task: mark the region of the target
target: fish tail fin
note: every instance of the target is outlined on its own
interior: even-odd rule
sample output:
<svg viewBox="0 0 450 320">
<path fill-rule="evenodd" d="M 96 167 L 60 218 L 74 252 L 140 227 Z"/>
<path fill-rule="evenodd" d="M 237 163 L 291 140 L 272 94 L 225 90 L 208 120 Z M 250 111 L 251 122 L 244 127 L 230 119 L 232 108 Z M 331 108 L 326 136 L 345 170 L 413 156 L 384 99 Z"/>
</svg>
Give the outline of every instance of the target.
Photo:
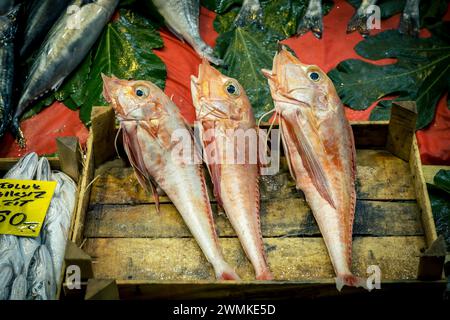
<svg viewBox="0 0 450 320">
<path fill-rule="evenodd" d="M 357 287 L 362 287 L 368 290 L 367 283 L 367 279 L 365 278 L 358 277 L 352 274 L 345 274 L 347 275 L 342 275 L 338 276 L 335 278 L 336 284 L 338 291 L 341 291 L 344 286 Z"/>
<path fill-rule="evenodd" d="M 237 274 L 232 267 L 225 263 L 216 269 L 216 276 L 218 280 L 240 280 L 240 278 Z"/>
<path fill-rule="evenodd" d="M 256 276 L 256 280 L 274 280 L 274 276 L 273 275 L 270 271 L 271 270 L 267 269 L 262 272 L 257 274 Z"/>
</svg>

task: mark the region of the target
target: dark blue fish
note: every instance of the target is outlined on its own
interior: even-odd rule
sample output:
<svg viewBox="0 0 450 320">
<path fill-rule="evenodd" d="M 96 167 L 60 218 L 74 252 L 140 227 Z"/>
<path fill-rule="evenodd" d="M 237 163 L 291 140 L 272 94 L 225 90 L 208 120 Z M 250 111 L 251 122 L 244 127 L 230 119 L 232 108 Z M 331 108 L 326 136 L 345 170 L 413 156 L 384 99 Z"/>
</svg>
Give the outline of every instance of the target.
<svg viewBox="0 0 450 320">
<path fill-rule="evenodd" d="M 19 121 L 24 112 L 38 99 L 51 91 L 56 90 L 68 75 L 79 65 L 96 41 L 102 32 L 105 26 L 112 16 L 118 3 L 118 0 L 97 0 L 93 1 L 79 0 L 74 0 L 70 5 L 78 8 L 77 13 L 71 12 L 63 14 L 53 26 L 41 46 L 28 73 L 24 87 L 15 113 L 13 118 L 11 127 L 13 135 L 17 138 L 18 142 L 21 147 L 25 147 L 25 140 L 19 126 Z"/>
<path fill-rule="evenodd" d="M 17 31 L 17 17 L 19 9 L 18 5 L 6 14 L 0 17 L 0 136 L 1 138 L 7 129 L 11 120 L 13 105 L 12 100 L 13 94 L 15 67 L 15 60 L 14 56 L 15 50 L 15 39 Z"/>
<path fill-rule="evenodd" d="M 27 57 L 33 49 L 39 46 L 49 31 L 56 21 L 67 8 L 71 0 L 34 0 L 30 7 L 25 26 L 25 29 L 23 33 L 23 42 L 20 52 L 20 57 Z"/>
</svg>

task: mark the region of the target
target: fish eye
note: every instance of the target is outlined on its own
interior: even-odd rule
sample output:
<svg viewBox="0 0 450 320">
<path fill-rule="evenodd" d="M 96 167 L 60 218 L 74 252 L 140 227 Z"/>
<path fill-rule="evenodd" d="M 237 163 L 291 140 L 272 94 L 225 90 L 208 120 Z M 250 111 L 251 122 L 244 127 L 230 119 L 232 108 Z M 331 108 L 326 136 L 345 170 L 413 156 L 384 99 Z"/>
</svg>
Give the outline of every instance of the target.
<svg viewBox="0 0 450 320">
<path fill-rule="evenodd" d="M 225 83 L 225 91 L 231 96 L 235 97 L 240 95 L 239 88 L 237 84 L 236 85 L 233 81 L 229 81 Z"/>
<path fill-rule="evenodd" d="M 135 88 L 135 93 L 137 97 L 141 98 L 145 98 L 149 95 L 149 91 L 147 87 L 141 86 L 139 86 Z"/>
<path fill-rule="evenodd" d="M 314 72 L 309 72 L 308 77 L 309 75 L 309 77 L 312 81 L 316 82 L 320 80 L 320 74 L 318 72 L 312 71 Z"/>
</svg>

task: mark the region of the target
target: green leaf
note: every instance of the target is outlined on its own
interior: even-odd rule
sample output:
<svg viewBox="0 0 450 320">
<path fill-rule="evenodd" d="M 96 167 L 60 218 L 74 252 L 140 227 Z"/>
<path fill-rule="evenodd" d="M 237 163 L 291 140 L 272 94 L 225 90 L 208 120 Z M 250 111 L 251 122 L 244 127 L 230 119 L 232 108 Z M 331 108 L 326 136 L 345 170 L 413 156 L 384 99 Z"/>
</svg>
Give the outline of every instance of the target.
<svg viewBox="0 0 450 320">
<path fill-rule="evenodd" d="M 163 46 L 162 40 L 150 21 L 135 13 L 125 10 L 120 10 L 120 17 L 118 20 L 108 24 L 92 54 L 89 76 L 85 80 L 84 75 L 89 58 L 85 62 L 79 71 L 81 75 L 75 74 L 75 84 L 79 79 L 84 79 L 84 84 L 76 89 L 75 86 L 69 86 L 68 91 L 75 89 L 69 95 L 76 104 L 81 106 L 80 115 L 81 120 L 85 123 L 89 123 L 92 107 L 106 105 L 106 102 L 102 95 L 102 84 L 101 73 L 108 75 L 114 75 L 122 79 L 139 79 L 151 81 L 163 89 L 165 82 L 166 72 L 164 63 L 152 52 L 152 49 L 159 48 Z"/>
<path fill-rule="evenodd" d="M 436 186 L 450 194 L 450 170 L 446 170 L 440 169 L 434 177 L 433 181 Z"/>
<path fill-rule="evenodd" d="M 217 16 L 214 22 L 215 29 L 219 34 L 216 43 L 215 52 L 224 60 L 227 67 L 221 70 L 224 74 L 236 78 L 245 89 L 254 110 L 255 117 L 259 117 L 274 107 L 267 81 L 260 69 L 271 69 L 273 59 L 278 47 L 278 41 L 285 39 L 295 34 L 299 20 L 305 12 L 308 0 L 293 1 L 289 0 L 265 0 L 261 1 L 263 16 L 262 26 L 251 25 L 236 29 L 233 23 L 241 7 L 232 5 L 231 1 L 212 1 L 208 3 L 221 12 L 228 11 Z M 324 10 L 327 14 L 332 7 L 333 1 L 324 1 Z"/>
<path fill-rule="evenodd" d="M 450 61 L 450 44 L 435 36 L 425 39 L 409 37 L 401 34 L 394 30 L 388 30 L 375 36 L 369 37 L 361 42 L 355 47 L 355 51 L 364 58 L 375 60 L 386 58 L 397 58 L 396 63 L 381 66 L 355 59 L 343 61 L 329 73 L 344 104 L 355 110 L 363 110 L 367 108 L 374 102 L 383 97 L 390 95 L 399 95 L 400 100 L 416 100 L 418 111 L 417 129 L 423 128 L 429 124 L 433 119 L 437 102 L 441 96 L 448 88 L 446 84 L 450 73 L 449 67 Z"/>
<path fill-rule="evenodd" d="M 92 55 L 90 51 L 81 64 L 71 75 L 63 84 L 57 92 L 55 92 L 55 98 L 59 101 L 63 101 L 71 98 L 79 108 L 82 104 L 85 91 L 83 90 L 85 83 L 89 77 L 90 68 L 92 63 Z"/>
<path fill-rule="evenodd" d="M 392 106 L 392 100 L 384 100 L 379 102 L 371 112 L 369 119 L 371 121 L 378 121 L 389 120 Z"/>
<path fill-rule="evenodd" d="M 450 170 L 446 170 L 440 169 L 434 177 L 433 181 L 434 185 L 427 184 L 429 196 L 431 204 L 436 227 L 436 230 L 439 235 L 443 235 L 447 245 L 447 250 L 450 250 Z"/>
<path fill-rule="evenodd" d="M 270 37 L 276 36 L 279 40 L 288 38 L 296 34 L 297 27 L 299 22 L 305 13 L 308 5 L 308 0 L 299 0 L 295 1 L 289 0 L 267 0 L 263 1 L 260 1 L 263 12 L 263 30 L 270 30 Z M 227 12 L 224 10 L 218 13 L 223 13 L 217 16 L 214 22 L 214 28 L 219 33 L 224 33 L 234 28 L 233 23 L 240 9 L 240 7 L 230 5 L 225 8 L 227 9 L 232 8 Z M 333 6 L 333 1 L 329 0 L 323 1 L 323 11 L 324 15 L 328 14 Z M 226 0 L 222 3 L 228 3 Z"/>
<path fill-rule="evenodd" d="M 274 107 L 267 82 L 260 69 L 267 68 L 271 69 L 273 57 L 277 49 L 277 44 L 273 37 L 268 36 L 269 32 L 263 32 L 252 26 L 248 26 L 243 28 L 237 28 L 221 35 L 217 40 L 216 49 L 219 54 L 224 60 L 228 68 L 222 68 L 222 72 L 231 77 L 236 78 L 245 89 L 257 118 Z"/>
</svg>

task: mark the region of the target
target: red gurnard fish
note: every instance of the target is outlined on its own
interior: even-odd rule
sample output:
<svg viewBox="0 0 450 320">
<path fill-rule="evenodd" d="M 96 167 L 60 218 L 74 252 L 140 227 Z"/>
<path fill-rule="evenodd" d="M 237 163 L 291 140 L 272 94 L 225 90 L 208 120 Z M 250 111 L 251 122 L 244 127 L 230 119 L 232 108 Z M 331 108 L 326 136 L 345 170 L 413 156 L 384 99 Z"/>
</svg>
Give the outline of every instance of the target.
<svg viewBox="0 0 450 320">
<path fill-rule="evenodd" d="M 302 64 L 299 60 L 283 47 L 274 58 L 272 71 L 262 70 L 268 80 L 280 126 L 283 145 L 291 174 L 296 183 L 297 188 L 302 190 L 319 226 L 336 274 L 336 285 L 339 291 L 343 285 L 365 287 L 365 280 L 354 276 L 351 271 L 352 247 L 352 232 L 356 199 L 355 186 L 356 169 L 354 140 L 351 127 L 345 116 L 344 109 L 332 82 L 318 66 Z"/>
<path fill-rule="evenodd" d="M 114 109 L 122 131 L 125 150 L 139 182 L 147 190 L 151 190 L 157 200 L 156 188 L 160 187 L 171 200 L 180 213 L 207 259 L 212 264 L 217 278 L 225 280 L 240 280 L 234 270 L 224 260 L 215 229 L 212 212 L 201 165 L 195 162 L 183 162 L 172 154 L 178 143 L 172 138 L 182 130 L 187 130 L 191 145 L 193 145 L 190 129 L 185 123 L 175 104 L 153 83 L 146 81 L 132 81 L 120 80 L 114 77 L 110 78 L 103 75 L 104 90 L 103 95 Z"/>
<path fill-rule="evenodd" d="M 258 132 L 250 103 L 242 87 L 237 81 L 222 74 L 204 60 L 199 67 L 198 78 L 191 76 L 191 89 L 194 105 L 196 109 L 197 125 L 201 135 L 204 152 L 214 187 L 214 194 L 218 203 L 224 210 L 238 236 L 246 254 L 253 266 L 258 280 L 273 280 L 272 275 L 267 264 L 261 232 L 260 221 L 260 209 L 258 147 Z M 250 142 L 245 139 L 250 137 L 254 139 Z"/>
</svg>

